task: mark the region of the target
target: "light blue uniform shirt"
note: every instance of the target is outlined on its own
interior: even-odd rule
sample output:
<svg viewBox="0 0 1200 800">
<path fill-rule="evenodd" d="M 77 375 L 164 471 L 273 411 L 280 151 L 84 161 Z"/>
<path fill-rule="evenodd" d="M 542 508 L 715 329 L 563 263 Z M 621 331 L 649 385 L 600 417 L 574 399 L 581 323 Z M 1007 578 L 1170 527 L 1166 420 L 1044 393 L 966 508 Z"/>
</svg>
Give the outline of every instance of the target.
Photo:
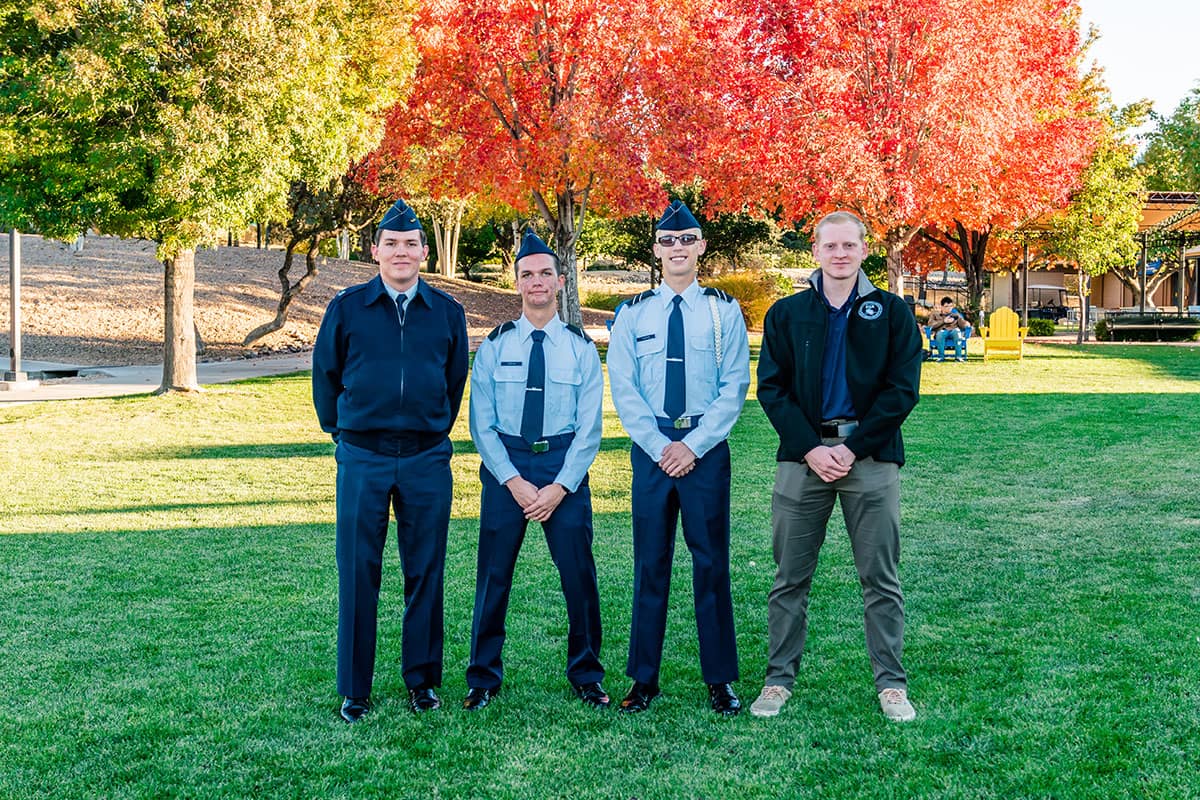
<svg viewBox="0 0 1200 800">
<path fill-rule="evenodd" d="M 738 303 L 713 296 L 721 327 L 722 364 L 717 365 L 712 305 L 703 288 L 695 280 L 681 293 L 685 338 L 686 405 L 685 416 L 704 415 L 699 424 L 681 439 L 698 458 L 727 438 L 742 409 L 750 382 L 749 351 L 746 327 Z M 618 315 L 613 326 L 607 358 L 612 398 L 620 419 L 632 440 L 656 463 L 670 440 L 659 430 L 657 418 L 666 416 L 663 409 L 665 395 L 667 328 L 675 292 L 663 282 L 652 294 L 629 304 Z"/>
<path fill-rule="evenodd" d="M 563 466 L 554 481 L 573 493 L 578 488 L 599 450 L 602 432 L 603 379 L 600 361 L 595 345 L 567 328 L 557 316 L 546 325 L 543 346 L 546 365 L 543 436 L 575 433 L 575 438 L 566 451 Z M 495 339 L 487 338 L 479 345 L 472 368 L 469 418 L 471 435 L 485 467 L 501 485 L 518 474 L 498 433 L 520 436 L 533 326 L 523 315 L 513 327 L 500 333 Z"/>
</svg>

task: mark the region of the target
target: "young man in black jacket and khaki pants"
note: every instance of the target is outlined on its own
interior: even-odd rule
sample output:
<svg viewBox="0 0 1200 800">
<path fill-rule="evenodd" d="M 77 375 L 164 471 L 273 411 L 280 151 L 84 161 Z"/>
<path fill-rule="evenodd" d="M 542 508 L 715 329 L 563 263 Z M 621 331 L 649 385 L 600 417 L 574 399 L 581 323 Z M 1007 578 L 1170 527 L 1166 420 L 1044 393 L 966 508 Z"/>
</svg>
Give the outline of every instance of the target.
<svg viewBox="0 0 1200 800">
<path fill-rule="evenodd" d="M 867 254 L 865 225 L 851 213 L 837 212 L 822 219 L 815 228 L 813 251 L 821 269 L 812 275 L 812 289 L 777 301 L 766 316 L 758 373 L 758 398 L 780 438 L 772 507 L 773 548 L 778 570 L 768 603 L 769 656 L 764 690 L 750 709 L 756 717 L 776 716 L 789 698 L 806 639 L 808 594 L 835 500 L 840 499 L 863 592 L 867 648 L 882 711 L 890 720 L 907 721 L 916 717 L 907 695 L 907 676 L 901 664 L 904 620 L 903 597 L 898 576 L 899 544 L 899 468 L 905 461 L 900 426 L 917 402 L 923 346 L 914 317 L 902 298 L 874 286 L 859 267 Z"/>
</svg>

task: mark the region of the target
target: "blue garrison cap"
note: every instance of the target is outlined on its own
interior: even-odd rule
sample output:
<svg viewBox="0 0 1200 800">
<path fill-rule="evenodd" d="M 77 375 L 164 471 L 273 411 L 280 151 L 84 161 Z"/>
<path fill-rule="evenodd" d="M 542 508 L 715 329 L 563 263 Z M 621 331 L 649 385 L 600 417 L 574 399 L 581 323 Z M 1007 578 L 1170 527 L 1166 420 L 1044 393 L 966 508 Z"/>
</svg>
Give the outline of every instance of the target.
<svg viewBox="0 0 1200 800">
<path fill-rule="evenodd" d="M 518 261 L 527 256 L 541 253 L 557 257 L 556 253 L 537 235 L 531 227 L 528 227 L 524 233 L 516 259 Z"/>
<path fill-rule="evenodd" d="M 693 228 L 701 228 L 700 224 L 685 204 L 677 199 L 672 201 L 657 224 L 656 230 L 678 231 Z"/>
<path fill-rule="evenodd" d="M 381 230 L 402 231 L 423 230 L 422 226 L 417 218 L 415 213 L 406 203 L 403 199 L 398 199 L 386 213 L 377 227 Z"/>
</svg>

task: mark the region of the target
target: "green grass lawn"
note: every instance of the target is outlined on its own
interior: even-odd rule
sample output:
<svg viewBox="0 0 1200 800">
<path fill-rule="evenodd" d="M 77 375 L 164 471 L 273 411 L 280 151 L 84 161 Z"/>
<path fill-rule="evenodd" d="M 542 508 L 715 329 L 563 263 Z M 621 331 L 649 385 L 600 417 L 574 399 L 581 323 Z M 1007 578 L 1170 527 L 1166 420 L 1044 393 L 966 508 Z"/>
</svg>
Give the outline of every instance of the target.
<svg viewBox="0 0 1200 800">
<path fill-rule="evenodd" d="M 0 798 L 246 797 L 445 798 L 1200 797 L 1200 457 L 1200 347 L 1030 345 L 1023 361 L 926 364 L 921 403 L 905 427 L 902 572 L 909 610 L 906 659 L 918 721 L 898 727 L 879 714 L 863 643 L 861 601 L 843 527 L 834 524 L 813 589 L 809 644 L 791 703 L 775 720 L 720 719 L 706 709 L 691 608 L 689 556 L 679 540 L 663 676 L 664 695 L 645 716 L 590 712 L 571 699 L 563 674 L 566 622 L 556 575 L 536 527 L 522 552 L 509 620 L 505 691 L 491 707 L 473 716 L 456 710 L 465 688 L 478 516 L 478 463 L 463 418 L 455 431 L 456 494 L 448 560 L 445 709 L 419 718 L 407 712 L 399 665 L 401 577 L 391 541 L 385 564 L 374 715 L 358 727 L 339 722 L 334 688 L 336 581 L 333 553 L 334 469 L 331 446 L 316 427 L 305 375 L 215 387 L 199 397 L 134 398 L 0 407 Z M 766 645 L 765 597 L 773 577 L 768 519 L 776 437 L 753 398 L 734 432 L 733 578 L 742 679 L 737 686 L 747 706 L 761 687 Z M 604 447 L 592 472 L 609 692 L 622 696 L 631 598 L 628 444 L 609 406 Z"/>
</svg>

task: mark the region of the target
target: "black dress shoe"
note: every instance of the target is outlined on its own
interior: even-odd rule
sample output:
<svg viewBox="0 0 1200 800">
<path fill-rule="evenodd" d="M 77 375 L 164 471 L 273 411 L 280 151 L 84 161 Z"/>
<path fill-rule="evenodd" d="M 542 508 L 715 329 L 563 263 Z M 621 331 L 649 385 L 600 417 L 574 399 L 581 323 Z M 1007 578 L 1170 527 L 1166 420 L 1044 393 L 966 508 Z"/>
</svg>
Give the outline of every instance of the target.
<svg viewBox="0 0 1200 800">
<path fill-rule="evenodd" d="M 638 681 L 633 684 L 629 692 L 619 705 L 619 711 L 625 713 L 638 713 L 646 711 L 649 707 L 652 700 L 662 694 L 657 684 L 651 684 Z"/>
<path fill-rule="evenodd" d="M 428 687 L 409 689 L 409 705 L 412 712 L 419 713 L 437 709 L 441 706 L 441 702 L 439 698 L 432 688 Z"/>
<path fill-rule="evenodd" d="M 481 709 L 487 706 L 491 701 L 500 691 L 500 686 L 493 689 L 473 687 L 468 692 L 462 703 L 462 709 L 469 711 L 473 711 Z"/>
<path fill-rule="evenodd" d="M 714 711 L 728 717 L 736 716 L 741 711 L 741 704 L 739 699 L 733 691 L 729 683 L 721 683 L 717 684 L 709 684 L 708 688 L 710 704 Z"/>
<path fill-rule="evenodd" d="M 359 721 L 369 713 L 370 709 L 369 698 L 362 698 L 346 697 L 342 705 L 340 711 L 340 715 L 345 722 L 350 723 L 354 723 Z"/>
<path fill-rule="evenodd" d="M 610 696 L 604 691 L 600 682 L 593 682 L 582 684 L 572 684 L 572 688 L 576 696 L 583 701 L 585 705 L 596 708 L 607 708 L 610 704 Z"/>
</svg>

